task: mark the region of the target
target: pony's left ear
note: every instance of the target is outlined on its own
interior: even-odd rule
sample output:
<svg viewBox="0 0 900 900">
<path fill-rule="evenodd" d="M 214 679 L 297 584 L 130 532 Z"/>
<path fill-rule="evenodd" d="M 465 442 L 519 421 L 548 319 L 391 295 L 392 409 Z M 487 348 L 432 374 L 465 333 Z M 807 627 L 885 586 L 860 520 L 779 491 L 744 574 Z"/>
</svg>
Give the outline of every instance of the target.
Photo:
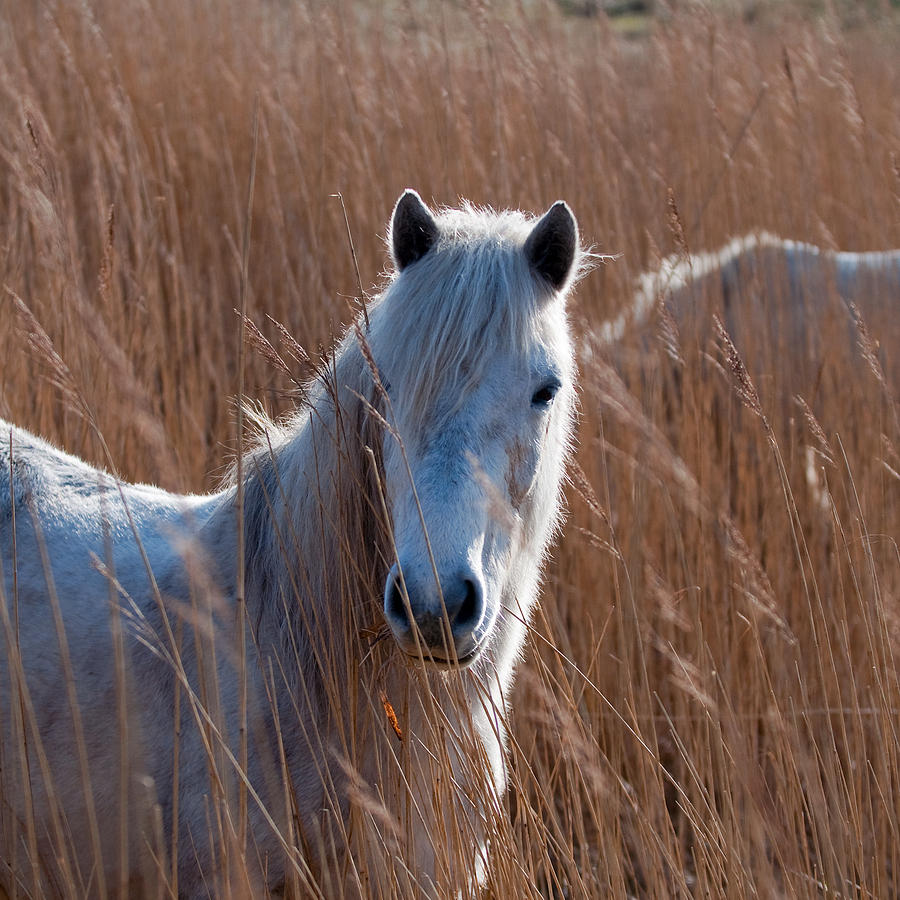
<svg viewBox="0 0 900 900">
<path fill-rule="evenodd" d="M 431 248 L 440 236 L 438 226 L 432 214 L 416 191 L 408 188 L 398 200 L 393 211 L 390 228 L 390 247 L 393 260 L 399 272 L 422 258 Z"/>
<path fill-rule="evenodd" d="M 534 226 L 524 245 L 524 252 L 533 271 L 544 279 L 556 290 L 563 290 L 572 273 L 578 246 L 578 227 L 574 216 L 569 206 L 563 201 L 558 201 L 548 210 Z"/>
</svg>

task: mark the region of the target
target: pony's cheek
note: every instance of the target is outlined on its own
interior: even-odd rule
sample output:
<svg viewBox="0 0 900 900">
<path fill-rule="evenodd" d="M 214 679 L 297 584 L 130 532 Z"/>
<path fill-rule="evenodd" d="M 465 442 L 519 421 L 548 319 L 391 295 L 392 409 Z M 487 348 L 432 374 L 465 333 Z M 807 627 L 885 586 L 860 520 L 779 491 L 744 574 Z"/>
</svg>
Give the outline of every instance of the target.
<svg viewBox="0 0 900 900">
<path fill-rule="evenodd" d="M 481 552 L 481 566 L 489 592 L 491 587 L 500 589 L 508 572 L 511 561 L 520 542 L 521 532 L 521 523 L 517 520 L 502 523 L 495 520 L 486 530 Z"/>
<path fill-rule="evenodd" d="M 403 518 L 403 508 L 409 504 L 407 495 L 411 495 L 410 482 L 410 476 L 403 463 L 402 455 L 396 445 L 396 441 L 392 441 L 393 447 L 385 448 L 384 457 L 383 481 L 381 486 L 389 513 L 395 526 L 398 521 Z"/>
<path fill-rule="evenodd" d="M 533 440 L 523 439 L 516 439 L 507 450 L 506 488 L 510 506 L 515 513 L 519 514 L 533 492 L 537 475 L 540 452 L 540 448 Z"/>
</svg>

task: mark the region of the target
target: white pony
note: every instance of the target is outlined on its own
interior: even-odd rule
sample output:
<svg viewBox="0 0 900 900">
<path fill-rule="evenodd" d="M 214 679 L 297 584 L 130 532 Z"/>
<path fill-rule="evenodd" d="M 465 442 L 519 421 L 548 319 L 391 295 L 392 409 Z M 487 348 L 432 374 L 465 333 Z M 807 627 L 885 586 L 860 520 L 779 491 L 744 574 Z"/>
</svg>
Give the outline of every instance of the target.
<svg viewBox="0 0 900 900">
<path fill-rule="evenodd" d="M 564 300 L 584 261 L 573 214 L 561 201 L 536 222 L 521 214 L 464 208 L 433 213 L 409 190 L 395 206 L 388 236 L 396 273 L 320 371 L 295 416 L 281 428 L 267 422 L 257 447 L 243 457 L 242 477 L 217 495 L 181 496 L 116 480 L 15 426 L 0 427 L 0 805 L 2 882 L 39 895 L 137 896 L 164 882 L 167 891 L 188 898 L 286 889 L 308 896 L 425 896 L 477 890 L 487 864 L 486 834 L 504 788 L 504 717 L 548 543 L 558 525 L 561 481 L 573 423 L 575 373 Z"/>
</svg>

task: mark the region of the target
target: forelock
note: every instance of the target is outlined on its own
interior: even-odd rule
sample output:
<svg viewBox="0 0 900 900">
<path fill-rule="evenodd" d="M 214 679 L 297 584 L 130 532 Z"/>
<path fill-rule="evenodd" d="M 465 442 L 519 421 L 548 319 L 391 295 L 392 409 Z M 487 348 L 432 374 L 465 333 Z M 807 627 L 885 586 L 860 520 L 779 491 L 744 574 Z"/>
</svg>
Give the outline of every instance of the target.
<svg viewBox="0 0 900 900">
<path fill-rule="evenodd" d="M 500 354 L 528 346 L 538 306 L 547 291 L 533 276 L 521 249 L 534 223 L 522 213 L 509 211 L 498 213 L 465 204 L 461 209 L 443 210 L 436 215 L 441 234 L 431 251 L 388 285 L 380 302 L 384 304 L 379 354 L 399 401 L 420 421 L 452 413 L 484 377 L 485 368 Z"/>
</svg>

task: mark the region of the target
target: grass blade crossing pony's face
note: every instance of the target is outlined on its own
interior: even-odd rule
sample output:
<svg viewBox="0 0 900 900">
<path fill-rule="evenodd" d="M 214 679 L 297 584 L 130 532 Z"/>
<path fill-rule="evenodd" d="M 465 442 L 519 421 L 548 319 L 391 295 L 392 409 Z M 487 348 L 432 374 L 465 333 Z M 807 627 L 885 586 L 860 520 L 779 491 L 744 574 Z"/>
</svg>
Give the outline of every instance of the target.
<svg viewBox="0 0 900 900">
<path fill-rule="evenodd" d="M 515 653 L 535 585 L 521 582 L 535 579 L 545 545 L 556 523 L 559 488 L 571 425 L 574 393 L 572 352 L 565 318 L 564 293 L 578 267 L 578 228 L 569 207 L 559 201 L 536 224 L 515 213 L 487 214 L 470 207 L 433 214 L 411 189 L 398 200 L 390 227 L 390 247 L 397 274 L 372 317 L 371 345 L 385 388 L 390 428 L 384 439 L 385 483 L 393 523 L 396 558 L 385 583 L 384 615 L 402 652 L 438 666 L 472 664 L 492 645 L 497 664 L 507 648 Z"/>
</svg>

